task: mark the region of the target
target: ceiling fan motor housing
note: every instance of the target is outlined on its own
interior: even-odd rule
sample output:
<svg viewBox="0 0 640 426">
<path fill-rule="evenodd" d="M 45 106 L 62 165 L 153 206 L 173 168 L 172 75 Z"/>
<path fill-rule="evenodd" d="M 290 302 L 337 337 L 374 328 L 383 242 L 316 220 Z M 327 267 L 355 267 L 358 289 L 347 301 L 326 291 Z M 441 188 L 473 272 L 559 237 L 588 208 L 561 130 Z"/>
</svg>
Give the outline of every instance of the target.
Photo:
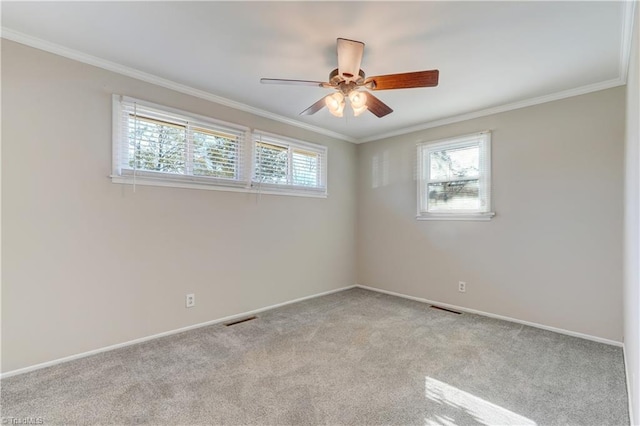
<svg viewBox="0 0 640 426">
<path fill-rule="evenodd" d="M 360 85 L 364 82 L 365 76 L 364 70 L 360 69 L 357 78 L 353 78 L 354 76 L 350 74 L 344 73 L 339 75 L 339 71 L 337 68 L 330 72 L 329 81 L 331 84 L 336 86 L 343 82 L 353 82 Z"/>
</svg>

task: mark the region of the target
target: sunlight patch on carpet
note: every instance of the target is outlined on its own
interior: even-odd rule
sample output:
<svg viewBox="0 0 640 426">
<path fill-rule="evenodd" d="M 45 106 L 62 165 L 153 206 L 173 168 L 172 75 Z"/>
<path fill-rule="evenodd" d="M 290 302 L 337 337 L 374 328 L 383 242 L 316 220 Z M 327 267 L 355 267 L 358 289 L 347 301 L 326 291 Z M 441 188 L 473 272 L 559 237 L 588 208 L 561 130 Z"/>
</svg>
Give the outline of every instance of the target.
<svg viewBox="0 0 640 426">
<path fill-rule="evenodd" d="M 427 376 L 425 380 L 425 397 L 431 401 L 448 406 L 447 414 L 435 414 L 425 419 L 425 426 L 451 426 L 462 423 L 467 423 L 471 420 L 486 425 L 506 425 L 537 426 L 537 424 L 532 420 L 450 385 Z M 455 414 L 451 414 L 451 408 L 456 409 Z"/>
</svg>

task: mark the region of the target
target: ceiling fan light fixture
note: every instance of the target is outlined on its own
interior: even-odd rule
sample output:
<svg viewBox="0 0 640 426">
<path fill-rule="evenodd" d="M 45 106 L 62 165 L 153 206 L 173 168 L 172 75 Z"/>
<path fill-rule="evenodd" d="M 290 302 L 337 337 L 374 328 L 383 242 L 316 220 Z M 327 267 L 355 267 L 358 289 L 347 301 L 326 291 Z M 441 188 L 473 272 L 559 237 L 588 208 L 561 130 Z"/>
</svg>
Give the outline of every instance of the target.
<svg viewBox="0 0 640 426">
<path fill-rule="evenodd" d="M 354 116 L 358 116 L 364 112 L 368 109 L 367 105 L 364 105 L 360 107 L 355 107 L 352 103 L 352 107 L 354 114 Z"/>
<path fill-rule="evenodd" d="M 325 103 L 331 114 L 337 117 L 342 117 L 345 105 L 344 97 L 341 93 L 337 92 L 325 97 Z"/>
<path fill-rule="evenodd" d="M 352 90 L 349 94 L 349 101 L 351 101 L 351 108 L 353 108 L 353 115 L 357 117 L 358 116 L 367 110 L 367 94 L 364 92 L 360 92 L 356 90 Z"/>
<path fill-rule="evenodd" d="M 352 106 L 355 108 L 359 108 L 366 105 L 367 100 L 367 96 L 365 92 L 358 91 L 356 90 L 352 90 L 349 94 L 348 96 Z"/>
<path fill-rule="evenodd" d="M 353 89 L 348 95 L 355 117 L 359 116 L 360 114 L 368 109 L 367 104 L 367 96 L 365 92 L 358 91 Z"/>
</svg>

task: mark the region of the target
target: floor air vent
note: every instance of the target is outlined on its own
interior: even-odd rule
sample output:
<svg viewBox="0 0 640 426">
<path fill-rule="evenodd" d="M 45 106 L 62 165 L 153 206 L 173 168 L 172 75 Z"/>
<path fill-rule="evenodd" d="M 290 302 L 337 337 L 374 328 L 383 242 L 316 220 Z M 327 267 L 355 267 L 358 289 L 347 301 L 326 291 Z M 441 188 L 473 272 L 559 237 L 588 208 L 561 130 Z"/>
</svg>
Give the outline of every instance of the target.
<svg viewBox="0 0 640 426">
<path fill-rule="evenodd" d="M 231 326 L 246 322 L 253 320 L 257 318 L 256 316 L 250 316 L 252 317 L 248 317 L 237 320 L 223 324 L 226 326 Z"/>
<path fill-rule="evenodd" d="M 448 312 L 455 314 L 459 314 L 457 315 L 463 314 L 460 312 L 445 308 L 433 305 L 430 305 L 431 308 L 440 310 Z"/>
</svg>

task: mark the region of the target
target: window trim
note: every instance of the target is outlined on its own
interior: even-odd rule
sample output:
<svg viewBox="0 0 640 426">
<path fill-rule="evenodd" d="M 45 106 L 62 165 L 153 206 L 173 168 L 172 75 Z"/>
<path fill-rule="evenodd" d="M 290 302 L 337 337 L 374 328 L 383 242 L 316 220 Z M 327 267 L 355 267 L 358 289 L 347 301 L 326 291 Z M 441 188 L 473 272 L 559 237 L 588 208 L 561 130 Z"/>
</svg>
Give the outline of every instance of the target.
<svg viewBox="0 0 640 426">
<path fill-rule="evenodd" d="M 327 159 L 328 149 L 325 145 L 314 144 L 261 131 L 253 131 L 248 127 L 215 119 L 194 113 L 126 96 L 112 94 L 112 164 L 110 177 L 113 183 L 120 184 L 169 187 L 264 194 L 269 195 L 282 195 L 318 198 L 327 198 Z M 198 123 L 207 124 L 223 132 L 230 130 L 244 134 L 239 146 L 240 160 L 237 165 L 237 177 L 233 179 L 186 174 L 176 174 L 144 170 L 135 170 L 123 167 L 121 156 L 122 144 L 129 142 L 123 131 L 123 103 L 132 103 L 164 113 L 176 119 L 187 122 L 194 121 L 193 126 L 198 128 Z M 261 134 L 322 155 L 321 181 L 324 188 L 313 188 L 305 186 L 261 184 L 253 181 L 255 170 L 254 139 L 256 134 Z"/>
<path fill-rule="evenodd" d="M 491 177 L 491 131 L 480 132 L 426 142 L 418 143 L 417 148 L 417 180 L 416 184 L 417 202 L 417 220 L 436 220 L 489 221 L 496 215 L 492 210 Z M 480 146 L 480 158 L 481 170 L 485 170 L 484 174 L 480 173 L 478 178 L 479 182 L 479 191 L 486 192 L 485 197 L 486 205 L 483 209 L 468 211 L 461 210 L 448 212 L 426 212 L 422 207 L 428 205 L 428 199 L 426 205 L 423 199 L 425 193 L 424 186 L 431 182 L 428 175 L 429 171 L 425 166 L 425 156 L 429 156 L 431 152 L 447 149 L 453 149 L 476 145 Z"/>
</svg>

